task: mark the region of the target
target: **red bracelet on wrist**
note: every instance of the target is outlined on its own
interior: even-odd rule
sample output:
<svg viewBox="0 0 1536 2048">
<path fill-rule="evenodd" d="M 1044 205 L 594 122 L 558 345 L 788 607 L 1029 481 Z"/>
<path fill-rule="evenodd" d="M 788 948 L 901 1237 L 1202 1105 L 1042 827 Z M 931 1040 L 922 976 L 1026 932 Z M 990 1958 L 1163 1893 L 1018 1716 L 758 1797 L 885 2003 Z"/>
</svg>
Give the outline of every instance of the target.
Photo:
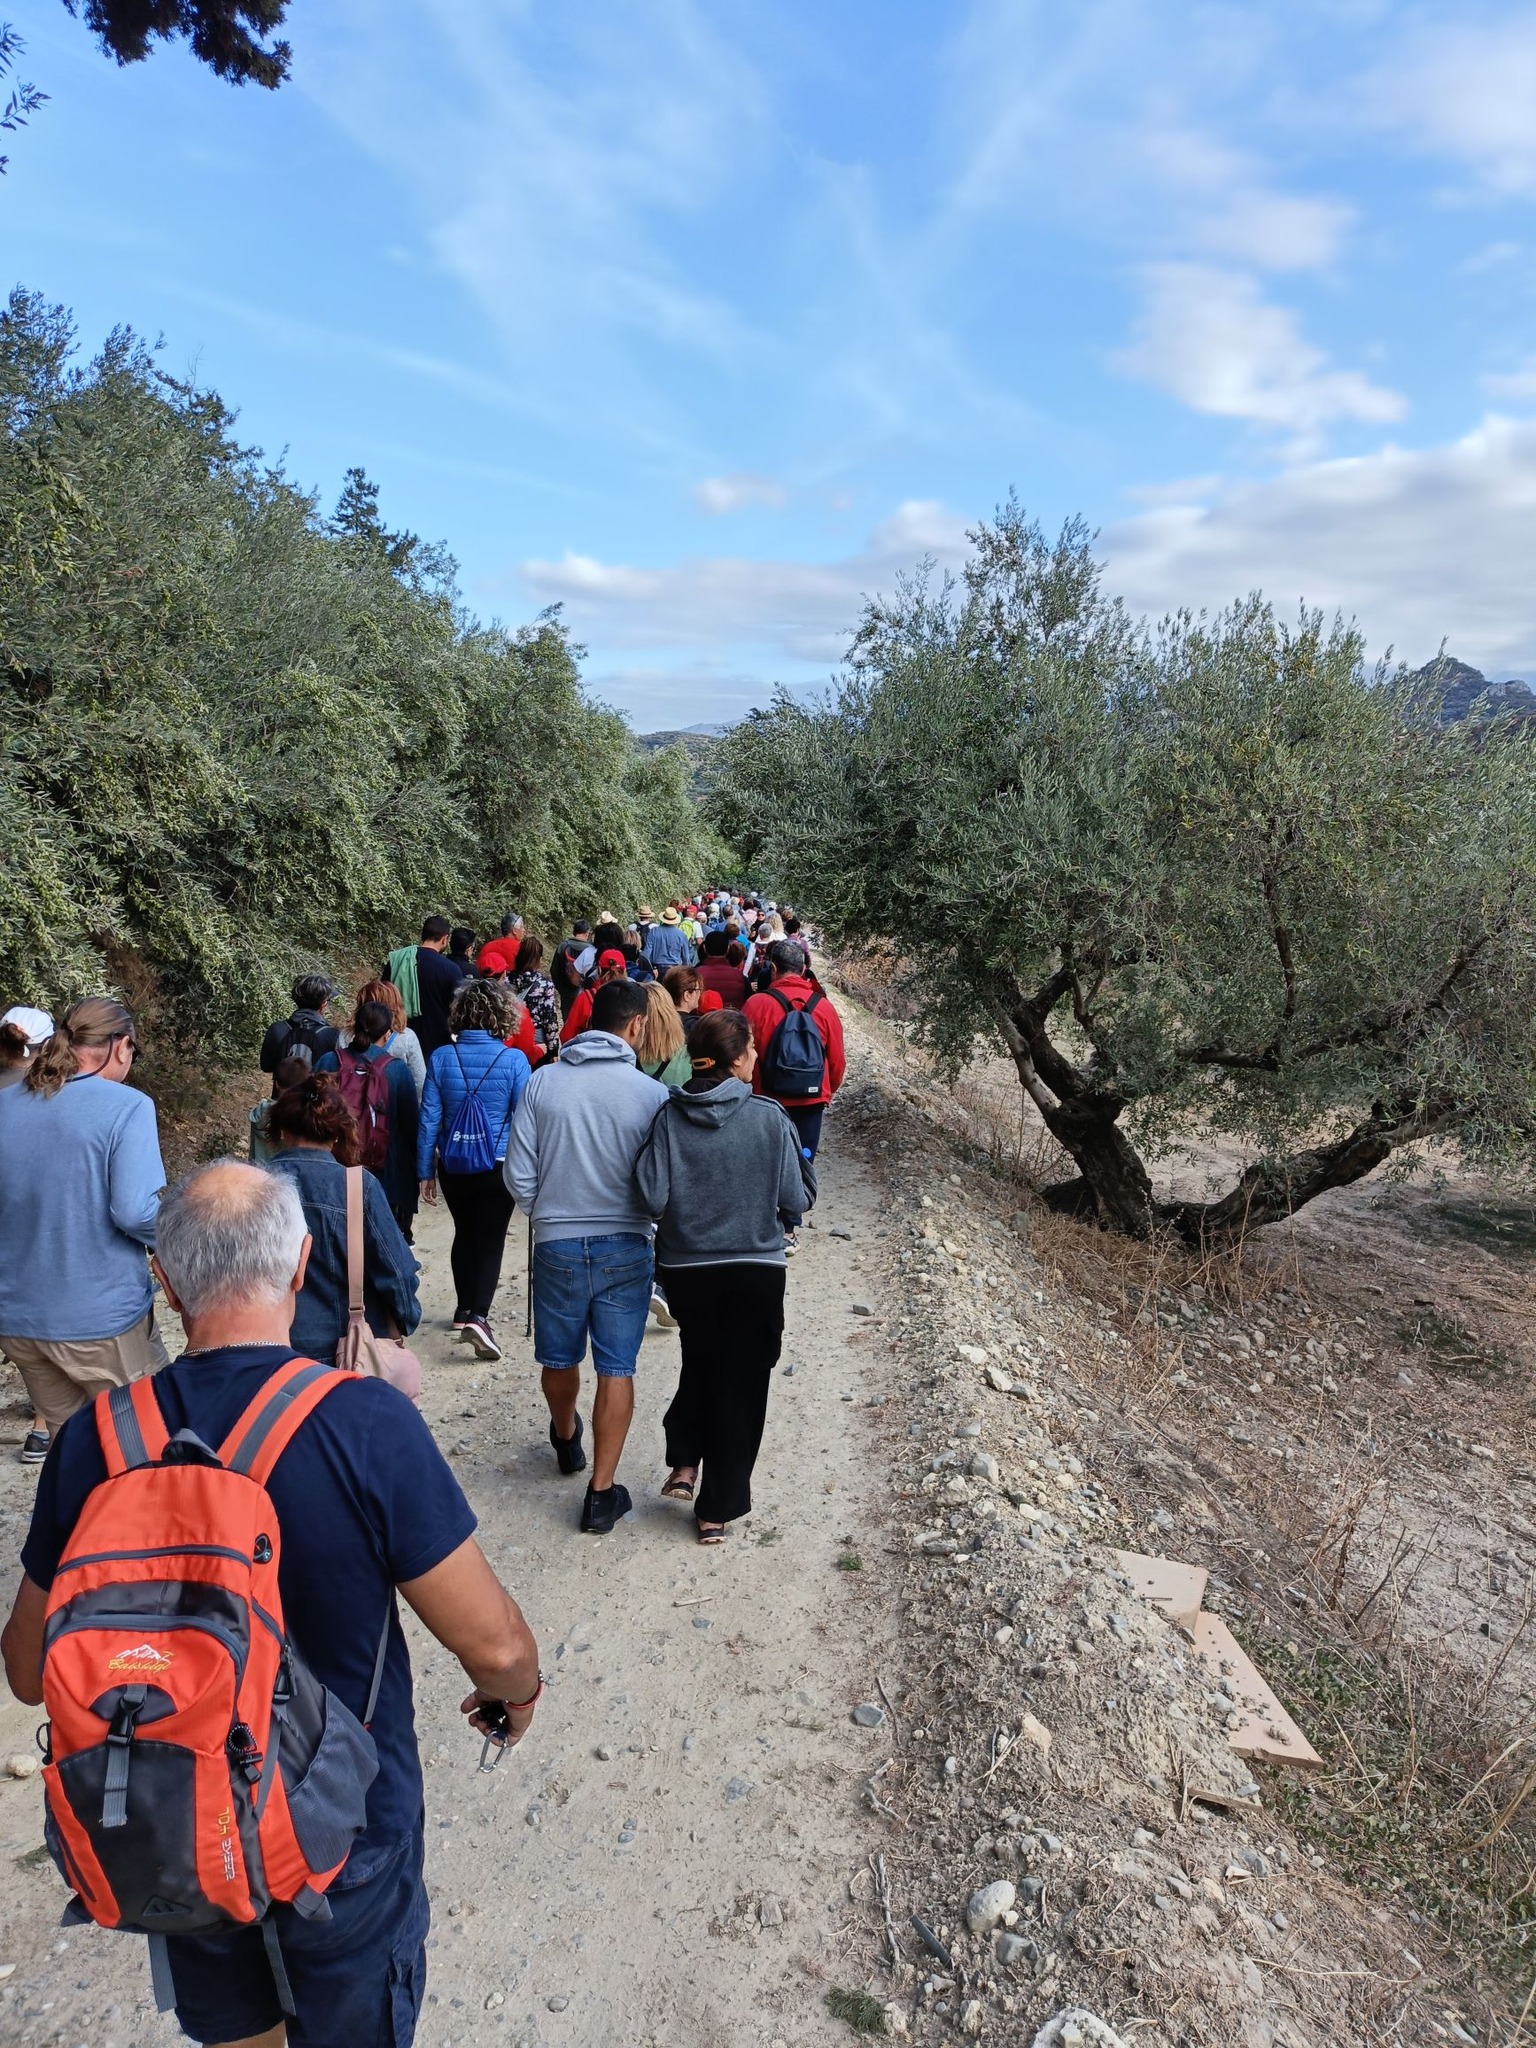
<svg viewBox="0 0 1536 2048">
<path fill-rule="evenodd" d="M 535 1707 L 541 1698 L 545 1689 L 544 1682 L 541 1675 L 540 1681 L 535 1692 L 528 1700 L 521 1702 L 506 1701 L 502 1703 L 511 1711 L 520 1712 L 527 1711 Z"/>
</svg>

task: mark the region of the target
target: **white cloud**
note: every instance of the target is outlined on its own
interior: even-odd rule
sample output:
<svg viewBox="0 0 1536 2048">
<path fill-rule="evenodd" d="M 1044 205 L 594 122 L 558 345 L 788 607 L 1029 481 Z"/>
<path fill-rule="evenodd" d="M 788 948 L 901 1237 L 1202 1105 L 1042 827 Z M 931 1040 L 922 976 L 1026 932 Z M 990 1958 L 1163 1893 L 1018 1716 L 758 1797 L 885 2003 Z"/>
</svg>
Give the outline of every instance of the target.
<svg viewBox="0 0 1536 2048">
<path fill-rule="evenodd" d="M 1536 672 L 1536 626 L 1528 602 L 1530 561 L 1536 560 L 1536 420 L 1490 416 L 1460 441 L 1421 451 L 1388 446 L 1363 457 L 1312 462 L 1267 482 L 1233 487 L 1191 479 L 1180 502 L 1162 503 L 1111 526 L 1102 537 L 1109 586 L 1137 611 L 1156 616 L 1180 607 L 1217 609 L 1260 587 L 1284 613 L 1302 601 L 1358 619 L 1375 653 L 1391 645 L 1408 661 L 1421 664 L 1442 645 L 1491 673 Z M 935 502 L 913 501 L 899 506 L 854 555 L 824 563 L 709 556 L 649 570 L 568 553 L 561 561 L 524 563 L 522 577 L 536 602 L 562 601 L 579 636 L 599 643 L 592 676 L 598 689 L 650 725 L 734 714 L 767 694 L 763 674 L 807 675 L 838 663 L 866 596 L 888 591 L 926 555 L 942 570 L 958 570 L 966 556 L 965 521 Z M 620 649 L 650 650 L 634 665 L 615 655 Z"/>
<path fill-rule="evenodd" d="M 1379 120 L 1399 131 L 1410 144 L 1461 161 L 1494 193 L 1536 197 L 1536 13 L 1526 6 L 1506 19 L 1431 29 L 1416 36 L 1403 57 L 1378 72 L 1368 89 L 1368 103 Z"/>
<path fill-rule="evenodd" d="M 1155 189 L 1172 196 L 1178 215 L 1170 224 L 1174 237 L 1204 254 L 1234 259 L 1252 268 L 1281 271 L 1318 269 L 1335 261 L 1356 218 L 1354 207 L 1328 196 L 1296 196 L 1274 190 L 1254 156 L 1231 148 L 1205 131 L 1174 120 L 1154 120 L 1132 139 L 1133 165 Z"/>
<path fill-rule="evenodd" d="M 725 515 L 753 506 L 781 509 L 788 503 L 789 492 L 783 485 L 769 478 L 748 473 L 733 473 L 722 476 L 704 478 L 694 486 L 693 497 L 701 510 L 711 515 Z"/>
<path fill-rule="evenodd" d="M 1482 379 L 1483 386 L 1491 398 L 1517 401 L 1536 400 L 1536 357 L 1530 357 L 1516 370 L 1504 373 L 1490 373 Z"/>
<path fill-rule="evenodd" d="M 1491 416 L 1465 437 L 1446 446 L 1414 451 L 1389 446 L 1369 456 L 1312 463 L 1266 483 L 1227 489 L 1206 505 L 1167 507 L 1131 518 L 1105 532 L 1110 584 L 1136 609 L 1158 614 L 1178 606 L 1217 608 L 1257 586 L 1283 608 L 1302 600 L 1358 618 L 1376 652 L 1390 644 L 1415 665 L 1431 657 L 1444 639 L 1454 653 L 1491 673 L 1536 666 L 1536 624 L 1529 605 L 1530 565 L 1536 558 L 1536 420 Z"/>
<path fill-rule="evenodd" d="M 1327 356 L 1304 339 L 1294 311 L 1267 303 L 1254 279 L 1242 273 L 1191 263 L 1164 263 L 1147 268 L 1149 298 L 1132 346 L 1114 359 L 1123 373 L 1149 381 L 1195 410 L 1286 430 L 1297 437 L 1295 452 L 1315 451 L 1320 429 L 1334 420 L 1389 421 L 1402 417 L 1407 405 L 1401 395 L 1374 384 L 1359 372 L 1330 369 Z"/>
<path fill-rule="evenodd" d="M 925 556 L 952 569 L 965 557 L 965 522 L 934 501 L 908 501 L 879 525 L 859 553 L 826 564 L 725 556 L 692 558 L 670 567 L 645 569 L 569 552 L 557 561 L 529 561 L 521 564 L 521 581 L 536 604 L 562 603 L 576 635 L 606 647 L 705 650 L 716 656 L 725 648 L 753 648 L 775 658 L 830 667 L 842 658 L 865 597 L 888 591 Z"/>
</svg>

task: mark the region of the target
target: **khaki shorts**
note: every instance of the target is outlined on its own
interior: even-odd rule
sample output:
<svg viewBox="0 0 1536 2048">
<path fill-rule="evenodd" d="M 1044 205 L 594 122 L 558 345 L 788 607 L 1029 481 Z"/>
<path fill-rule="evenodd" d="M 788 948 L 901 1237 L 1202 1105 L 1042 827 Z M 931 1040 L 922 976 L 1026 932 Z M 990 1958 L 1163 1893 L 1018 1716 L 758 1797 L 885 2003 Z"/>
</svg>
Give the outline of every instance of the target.
<svg viewBox="0 0 1536 2048">
<path fill-rule="evenodd" d="M 151 1310 L 146 1317 L 119 1336 L 81 1342 L 62 1342 L 0 1335 L 0 1349 L 17 1366 L 35 1410 L 52 1436 L 72 1414 L 89 1403 L 104 1388 L 129 1383 L 170 1363 Z"/>
</svg>

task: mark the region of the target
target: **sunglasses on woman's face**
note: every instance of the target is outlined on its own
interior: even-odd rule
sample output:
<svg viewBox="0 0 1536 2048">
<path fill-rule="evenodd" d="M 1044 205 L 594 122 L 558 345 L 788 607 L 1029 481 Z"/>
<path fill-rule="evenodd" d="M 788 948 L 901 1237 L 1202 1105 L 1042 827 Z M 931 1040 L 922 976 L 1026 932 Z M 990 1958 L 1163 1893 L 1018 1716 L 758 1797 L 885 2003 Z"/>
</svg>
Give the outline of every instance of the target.
<svg viewBox="0 0 1536 2048">
<path fill-rule="evenodd" d="M 115 1035 L 114 1042 L 120 1042 L 126 1039 L 130 1052 L 129 1066 L 133 1065 L 137 1058 L 140 1050 L 136 1040 L 130 1031 Z"/>
</svg>

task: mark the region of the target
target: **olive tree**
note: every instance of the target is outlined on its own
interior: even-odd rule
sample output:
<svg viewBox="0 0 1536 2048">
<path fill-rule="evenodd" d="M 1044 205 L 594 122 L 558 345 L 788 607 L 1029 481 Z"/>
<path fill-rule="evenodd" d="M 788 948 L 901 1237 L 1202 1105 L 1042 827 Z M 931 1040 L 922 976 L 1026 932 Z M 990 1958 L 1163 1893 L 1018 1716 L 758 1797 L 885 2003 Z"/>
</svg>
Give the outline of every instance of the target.
<svg viewBox="0 0 1536 2048">
<path fill-rule="evenodd" d="M 999 1043 L 1079 1177 L 1049 1193 L 1132 1235 L 1170 1226 L 1192 1244 L 1221 1244 L 1358 1178 L 1416 1141 L 1448 1134 L 1477 1162 L 1522 1160 L 1536 1128 L 1536 782 L 1519 728 L 1497 722 L 1442 731 L 1396 675 L 1366 668 L 1357 632 L 1308 611 L 1288 626 L 1256 595 L 1211 618 L 1181 614 L 1148 631 L 1105 594 L 1086 528 L 1073 521 L 1053 544 L 1012 503 L 978 533 L 962 583 L 915 579 L 865 611 L 845 673 L 820 703 L 779 699 L 735 733 L 715 820 L 842 944 L 881 941 L 902 956 L 920 1033 L 955 1064 Z M 1203 1202 L 1159 1200 L 1145 1158 L 1193 1127 L 1239 1138 L 1257 1155 L 1232 1184 Z"/>
</svg>

